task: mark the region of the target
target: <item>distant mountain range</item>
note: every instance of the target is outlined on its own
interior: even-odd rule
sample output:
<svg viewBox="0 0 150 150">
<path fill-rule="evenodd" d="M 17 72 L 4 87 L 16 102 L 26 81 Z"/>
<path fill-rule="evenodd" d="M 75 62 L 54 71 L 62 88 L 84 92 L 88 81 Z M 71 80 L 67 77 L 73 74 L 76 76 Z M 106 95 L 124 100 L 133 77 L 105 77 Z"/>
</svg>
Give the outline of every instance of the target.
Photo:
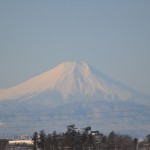
<svg viewBox="0 0 150 150">
<path fill-rule="evenodd" d="M 6 89 L 0 89 L 0 133 L 15 134 L 27 134 L 42 129 L 50 131 L 57 130 L 63 130 L 67 124 L 75 124 L 81 127 L 89 125 L 104 132 L 108 132 L 112 130 L 123 133 L 130 133 L 139 135 L 143 135 L 150 130 L 149 122 L 150 124 L 150 97 L 134 90 L 125 85 L 118 82 L 98 71 L 94 68 L 83 62 L 65 62 L 40 75 L 13 87 Z"/>
</svg>

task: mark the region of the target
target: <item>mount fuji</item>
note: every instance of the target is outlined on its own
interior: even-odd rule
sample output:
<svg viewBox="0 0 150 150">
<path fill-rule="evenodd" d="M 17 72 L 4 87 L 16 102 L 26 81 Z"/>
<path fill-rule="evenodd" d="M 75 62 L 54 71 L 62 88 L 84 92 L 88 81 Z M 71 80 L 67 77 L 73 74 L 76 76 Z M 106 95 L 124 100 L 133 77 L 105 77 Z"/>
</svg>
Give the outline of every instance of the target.
<svg viewBox="0 0 150 150">
<path fill-rule="evenodd" d="M 57 129 L 61 130 L 64 127 L 69 124 L 76 124 L 82 127 L 88 125 L 90 125 L 105 132 L 108 132 L 114 130 L 125 133 L 141 134 L 145 134 L 150 128 L 148 125 L 150 121 L 149 117 L 150 113 L 150 97 L 134 90 L 123 84 L 118 82 L 98 71 L 96 69 L 84 62 L 66 62 L 57 66 L 42 74 L 13 87 L 6 89 L 0 89 L 0 132 L 3 133 L 12 134 L 16 133 L 21 134 L 30 133 L 36 130 L 44 129 L 49 131 Z M 132 121 L 134 116 L 134 122 Z M 132 123 L 136 123 L 133 126 Z"/>
</svg>

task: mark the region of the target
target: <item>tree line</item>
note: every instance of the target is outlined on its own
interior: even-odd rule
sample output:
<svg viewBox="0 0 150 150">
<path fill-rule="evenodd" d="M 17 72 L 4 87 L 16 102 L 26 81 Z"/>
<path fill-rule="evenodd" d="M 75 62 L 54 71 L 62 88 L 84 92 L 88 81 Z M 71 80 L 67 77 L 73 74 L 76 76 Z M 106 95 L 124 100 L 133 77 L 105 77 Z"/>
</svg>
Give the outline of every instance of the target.
<svg viewBox="0 0 150 150">
<path fill-rule="evenodd" d="M 100 131 L 92 131 L 90 126 L 83 129 L 83 131 L 79 131 L 74 124 L 67 126 L 66 132 L 62 133 L 57 133 L 55 130 L 54 132 L 50 134 L 46 134 L 44 130 L 41 130 L 39 133 L 37 132 L 34 133 L 32 138 L 33 142 L 33 150 L 39 150 L 37 149 L 44 150 L 150 150 L 150 134 L 147 135 L 144 141 L 140 142 L 139 142 L 137 138 L 133 138 L 128 135 L 125 135 L 117 134 L 113 131 L 108 134 L 110 135 L 105 135 L 101 133 L 98 132 Z"/>
</svg>

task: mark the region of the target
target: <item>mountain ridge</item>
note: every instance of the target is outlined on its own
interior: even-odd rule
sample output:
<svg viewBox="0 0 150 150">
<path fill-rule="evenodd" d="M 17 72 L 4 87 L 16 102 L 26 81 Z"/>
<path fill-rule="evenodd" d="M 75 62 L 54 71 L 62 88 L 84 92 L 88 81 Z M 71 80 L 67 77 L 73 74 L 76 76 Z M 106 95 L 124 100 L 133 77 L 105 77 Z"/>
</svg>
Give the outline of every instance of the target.
<svg viewBox="0 0 150 150">
<path fill-rule="evenodd" d="M 125 100 L 131 97 L 131 95 L 128 89 L 123 87 L 119 87 L 118 82 L 114 83 L 112 79 L 108 77 L 101 73 L 97 71 L 95 71 L 95 73 L 92 72 L 93 68 L 86 63 L 84 62 L 66 62 L 54 67 L 46 72 L 41 74 L 13 87 L 5 89 L 0 89 L 0 100 L 7 99 L 15 99 L 26 95 L 28 96 L 32 96 L 36 95 L 45 91 L 56 91 L 60 92 L 63 98 L 66 99 L 71 95 L 76 94 L 87 95 L 91 96 L 99 92 L 100 93 L 105 97 L 112 97 L 112 98 L 116 96 L 120 98 L 121 100 Z"/>
</svg>

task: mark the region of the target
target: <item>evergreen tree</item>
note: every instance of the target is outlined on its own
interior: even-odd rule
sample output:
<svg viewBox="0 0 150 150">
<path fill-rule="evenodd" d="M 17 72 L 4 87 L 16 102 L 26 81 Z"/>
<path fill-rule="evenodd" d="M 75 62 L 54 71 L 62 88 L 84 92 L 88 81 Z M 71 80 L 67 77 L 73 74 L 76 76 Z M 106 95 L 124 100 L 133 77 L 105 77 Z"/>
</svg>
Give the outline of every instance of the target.
<svg viewBox="0 0 150 150">
<path fill-rule="evenodd" d="M 37 144 L 38 142 L 38 133 L 36 131 L 33 135 L 32 139 L 33 141 L 33 150 L 37 150 L 38 146 Z"/>
<path fill-rule="evenodd" d="M 44 131 L 45 130 L 41 130 L 39 134 L 40 140 L 40 148 L 43 150 L 45 150 L 45 145 L 46 135 Z"/>
</svg>

